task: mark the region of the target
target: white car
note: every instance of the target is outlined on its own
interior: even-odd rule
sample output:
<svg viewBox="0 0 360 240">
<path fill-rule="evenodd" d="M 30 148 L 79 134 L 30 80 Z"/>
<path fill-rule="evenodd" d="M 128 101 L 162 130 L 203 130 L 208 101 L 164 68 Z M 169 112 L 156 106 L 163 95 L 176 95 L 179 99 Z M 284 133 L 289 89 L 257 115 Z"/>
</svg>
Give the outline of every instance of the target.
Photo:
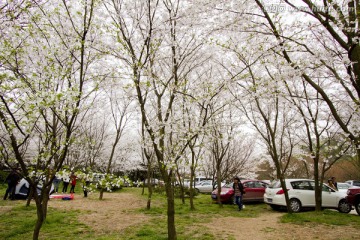
<svg viewBox="0 0 360 240">
<path fill-rule="evenodd" d="M 205 180 L 195 185 L 195 190 L 199 193 L 211 193 L 213 191 L 214 187 L 212 181 Z"/>
<path fill-rule="evenodd" d="M 339 182 L 337 182 L 337 185 L 338 191 L 343 192 L 345 192 L 346 193 L 348 189 L 349 187 L 350 189 L 351 185 L 347 183 Z"/>
<path fill-rule="evenodd" d="M 352 186 L 360 186 L 360 180 L 349 180 L 344 183 L 347 183 Z"/>
<path fill-rule="evenodd" d="M 307 207 L 315 207 L 315 181 L 308 179 L 286 179 L 285 181 L 289 196 L 290 202 L 290 206 L 293 212 L 300 212 L 302 208 Z M 351 207 L 344 198 L 347 196 L 346 192 L 337 191 L 324 184 L 323 183 L 322 192 L 322 207 L 336 209 L 340 212 L 347 213 L 351 211 Z M 269 205 L 274 209 L 278 209 L 281 207 L 286 207 L 285 196 L 283 189 L 281 188 L 280 181 L 274 181 L 265 191 L 264 198 L 264 202 Z"/>
</svg>

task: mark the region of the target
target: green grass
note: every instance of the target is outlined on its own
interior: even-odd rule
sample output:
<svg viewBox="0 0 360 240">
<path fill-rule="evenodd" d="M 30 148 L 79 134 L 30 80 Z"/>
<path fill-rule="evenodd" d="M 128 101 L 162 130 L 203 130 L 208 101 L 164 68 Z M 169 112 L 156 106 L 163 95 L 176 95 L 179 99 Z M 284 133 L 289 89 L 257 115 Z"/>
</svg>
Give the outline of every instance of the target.
<svg viewBox="0 0 360 240">
<path fill-rule="evenodd" d="M 12 203 L 11 210 L 5 212 L 0 219 L 0 239 L 31 239 L 36 221 L 36 208 L 33 204 L 28 207 L 25 206 L 25 201 L 2 201 Z M 78 211 L 69 212 L 65 211 L 60 211 L 49 208 L 47 218 L 42 227 L 40 235 L 42 239 L 70 239 L 79 234 L 83 238 L 89 237 L 92 233 L 91 229 L 85 225 L 77 221 L 77 216 L 81 213 Z"/>
<path fill-rule="evenodd" d="M 264 204 L 245 204 L 246 208 L 241 212 L 237 211 L 237 206 L 229 204 L 225 204 L 221 207 L 212 201 L 210 195 L 200 194 L 195 199 L 195 211 L 190 210 L 188 198 L 183 205 L 179 198 L 175 200 L 176 211 L 175 220 L 178 239 L 182 240 L 189 239 L 218 239 L 218 237 L 210 234 L 206 227 L 214 218 L 227 217 L 254 218 L 267 211 L 272 211 Z M 136 211 L 152 216 L 152 220 L 141 226 L 132 227 L 123 235 L 121 239 L 140 239 L 144 240 L 151 239 L 167 239 L 166 198 L 163 196 L 155 195 L 152 199 L 153 204 L 150 210 L 144 209 L 139 209 Z"/>
<path fill-rule="evenodd" d="M 132 210 L 126 209 L 117 209 L 117 211 L 122 211 L 128 214 L 144 214 L 150 219 L 140 224 L 131 226 L 120 232 L 101 232 L 93 230 L 92 228 L 78 221 L 79 216 L 89 213 L 90 210 L 82 211 L 68 211 L 50 208 L 48 210 L 48 215 L 40 233 L 40 239 L 84 239 L 107 240 L 123 239 L 156 240 L 167 239 L 166 197 L 160 194 L 154 194 L 152 198 L 152 203 L 150 211 L 144 207 Z M 177 235 L 179 240 L 192 239 L 206 240 L 219 239 L 220 236 L 212 235 L 207 227 L 215 218 L 231 217 L 242 218 L 242 221 L 246 221 L 246 218 L 255 218 L 263 214 L 269 214 L 274 212 L 264 204 L 253 204 L 245 203 L 246 207 L 243 211 L 238 212 L 236 205 L 226 204 L 221 207 L 213 202 L 209 195 L 200 195 L 195 198 L 195 206 L 196 210 L 192 211 L 189 207 L 189 198 L 184 205 L 179 199 L 176 199 L 175 219 Z M 0 200 L 0 239 L 31 239 L 36 219 L 36 209 L 33 202 L 30 207 L 25 207 L 25 201 L 4 201 Z M 284 214 L 281 218 L 281 222 L 285 223 L 302 224 L 348 225 L 358 228 L 360 225 L 360 220 L 359 216 L 347 214 L 342 214 L 332 210 L 326 210 L 319 213 L 309 211 L 296 214 Z M 147 191 L 141 196 L 142 188 L 125 188 L 118 191 L 114 194 L 128 193 L 133 194 L 135 198 L 140 198 L 147 199 Z M 0 184 L 1 195 L 5 192 L 6 186 Z M 274 229 L 269 228 L 264 230 L 270 232 Z M 228 239 L 234 239 L 234 236 L 228 236 Z M 78 194 L 81 189 L 77 188 Z"/>
<path fill-rule="evenodd" d="M 281 218 L 281 222 L 286 223 L 292 223 L 301 225 L 308 223 L 315 224 L 338 225 L 350 225 L 359 228 L 360 226 L 360 220 L 359 216 L 350 214 L 339 213 L 338 211 L 334 210 L 325 210 L 320 212 L 310 211 L 293 214 L 284 214 Z"/>
</svg>

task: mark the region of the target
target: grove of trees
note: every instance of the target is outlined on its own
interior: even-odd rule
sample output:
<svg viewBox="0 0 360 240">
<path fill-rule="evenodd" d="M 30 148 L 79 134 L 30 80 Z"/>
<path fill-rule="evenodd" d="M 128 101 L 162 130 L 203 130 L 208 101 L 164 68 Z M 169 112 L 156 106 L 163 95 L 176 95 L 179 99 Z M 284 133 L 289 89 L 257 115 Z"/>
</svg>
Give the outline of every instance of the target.
<svg viewBox="0 0 360 240">
<path fill-rule="evenodd" d="M 359 178 L 360 162 L 360 3 L 356 0 L 215 0 L 86 0 L 82 1 L 52 0 L 4 0 L 0 5 L 0 165 L 15 169 L 29 182 L 33 192 L 38 184 L 44 185 L 40 195 L 34 194 L 38 217 L 32 239 L 38 239 L 41 227 L 46 217 L 50 188 L 56 173 L 67 167 L 73 170 L 84 169 L 108 174 L 141 170 L 147 171 L 148 181 L 153 176 L 149 173 L 156 169 L 164 182 L 167 199 L 168 239 L 176 239 L 174 196 L 175 184 L 180 184 L 184 197 L 183 178 L 190 178 L 190 208 L 196 212 L 192 199 L 192 182 L 196 174 L 205 174 L 218 182 L 231 179 L 235 176 L 254 177 L 260 171 L 263 177 L 280 179 L 286 194 L 284 179 L 288 177 L 304 177 L 315 179 L 317 210 L 321 211 L 321 184 L 337 166 L 347 166 L 346 178 Z M 152 201 L 149 194 L 148 208 Z"/>
</svg>

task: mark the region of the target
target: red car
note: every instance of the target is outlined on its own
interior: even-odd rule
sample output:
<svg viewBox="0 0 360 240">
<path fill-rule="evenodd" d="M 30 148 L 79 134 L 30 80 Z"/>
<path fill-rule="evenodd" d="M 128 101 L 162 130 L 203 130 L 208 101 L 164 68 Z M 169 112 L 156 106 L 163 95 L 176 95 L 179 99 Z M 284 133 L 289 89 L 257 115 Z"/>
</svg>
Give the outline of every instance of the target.
<svg viewBox="0 0 360 240">
<path fill-rule="evenodd" d="M 360 214 L 360 187 L 358 187 L 354 186 L 354 187 L 349 188 L 347 192 L 347 196 L 346 199 L 348 203 L 355 207 L 355 208 L 359 216 Z"/>
<path fill-rule="evenodd" d="M 244 187 L 245 193 L 243 196 L 243 201 L 251 202 L 256 201 L 263 202 L 263 196 L 266 188 L 269 184 L 266 182 L 258 180 L 241 180 L 242 183 Z M 221 197 L 220 195 L 221 202 L 225 203 L 227 202 L 232 203 L 234 200 L 234 191 L 232 187 L 234 183 L 230 183 L 225 185 L 225 186 L 221 188 Z M 216 189 L 211 193 L 211 197 L 215 202 L 217 199 L 217 189 Z"/>
</svg>

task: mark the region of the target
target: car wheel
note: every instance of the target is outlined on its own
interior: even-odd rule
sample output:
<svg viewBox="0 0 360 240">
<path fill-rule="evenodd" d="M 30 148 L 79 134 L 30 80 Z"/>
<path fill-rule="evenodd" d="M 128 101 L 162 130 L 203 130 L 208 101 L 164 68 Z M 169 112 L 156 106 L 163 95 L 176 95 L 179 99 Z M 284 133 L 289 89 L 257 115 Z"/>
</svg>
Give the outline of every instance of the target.
<svg viewBox="0 0 360 240">
<path fill-rule="evenodd" d="M 358 214 L 359 216 L 360 214 L 360 201 L 359 199 L 356 203 L 355 201 L 355 207 L 356 211 Z"/>
<path fill-rule="evenodd" d="M 339 203 L 338 210 L 339 212 L 344 213 L 349 213 L 351 210 L 351 205 L 344 200 L 341 200 Z"/>
<path fill-rule="evenodd" d="M 274 210 L 279 210 L 280 208 L 280 206 L 271 204 L 270 207 Z"/>
<path fill-rule="evenodd" d="M 301 204 L 299 200 L 295 199 L 290 199 L 290 205 L 291 211 L 296 213 L 301 211 Z"/>
<path fill-rule="evenodd" d="M 199 194 L 200 192 L 200 190 L 196 188 L 195 189 L 196 193 Z"/>
</svg>

